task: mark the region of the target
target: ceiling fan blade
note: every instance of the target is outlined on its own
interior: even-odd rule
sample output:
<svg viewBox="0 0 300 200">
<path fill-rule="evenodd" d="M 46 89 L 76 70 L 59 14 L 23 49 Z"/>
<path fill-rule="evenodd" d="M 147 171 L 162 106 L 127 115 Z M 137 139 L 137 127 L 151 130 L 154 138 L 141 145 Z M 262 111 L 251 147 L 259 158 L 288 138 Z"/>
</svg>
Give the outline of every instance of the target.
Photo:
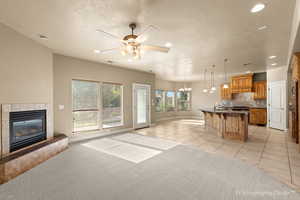
<svg viewBox="0 0 300 200">
<path fill-rule="evenodd" d="M 149 25 L 148 27 L 143 30 L 139 35 L 138 33 L 138 38 L 137 36 L 136 40 L 138 43 L 142 43 L 146 41 L 148 38 L 145 34 L 150 31 L 155 29 L 156 31 L 158 28 L 152 25 Z"/>
<path fill-rule="evenodd" d="M 170 48 L 160 46 L 150 45 L 142 45 L 142 47 L 144 50 L 151 51 L 157 51 L 165 53 L 168 53 L 170 49 Z"/>
<path fill-rule="evenodd" d="M 140 36 L 154 29 L 157 30 L 158 30 L 158 28 L 152 25 L 149 25 L 148 27 L 143 30 L 140 34 L 137 35 Z"/>
<path fill-rule="evenodd" d="M 120 48 L 114 48 L 110 49 L 107 49 L 99 51 L 102 53 L 100 54 L 105 54 L 110 53 L 114 51 L 120 50 Z"/>
<path fill-rule="evenodd" d="M 105 35 L 117 40 L 121 40 L 122 42 L 122 39 L 121 38 L 117 36 L 107 32 L 100 29 L 95 30 L 99 33 L 101 33 L 105 34 Z"/>
</svg>

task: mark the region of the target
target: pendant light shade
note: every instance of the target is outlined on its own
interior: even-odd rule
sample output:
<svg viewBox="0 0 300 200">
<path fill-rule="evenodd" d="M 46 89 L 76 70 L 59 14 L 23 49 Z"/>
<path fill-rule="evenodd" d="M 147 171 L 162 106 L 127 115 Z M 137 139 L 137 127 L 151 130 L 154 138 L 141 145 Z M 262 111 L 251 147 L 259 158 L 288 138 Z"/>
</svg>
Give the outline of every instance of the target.
<svg viewBox="0 0 300 200">
<path fill-rule="evenodd" d="M 204 86 L 205 86 L 203 90 L 204 93 L 207 93 L 208 91 L 209 90 L 205 87 L 207 86 L 206 81 L 206 77 L 207 69 L 205 69 L 204 72 Z"/>
<path fill-rule="evenodd" d="M 210 93 L 214 93 L 216 90 L 216 88 L 214 82 L 214 71 L 215 65 L 212 66 L 211 79 L 211 84 Z"/>
<path fill-rule="evenodd" d="M 224 89 L 228 89 L 229 87 L 229 85 L 228 84 L 224 84 L 223 87 Z"/>
<path fill-rule="evenodd" d="M 227 82 L 227 77 L 226 64 L 228 60 L 226 57 L 224 60 L 224 82 L 223 87 L 224 89 L 228 89 L 229 87 L 229 86 Z"/>
</svg>

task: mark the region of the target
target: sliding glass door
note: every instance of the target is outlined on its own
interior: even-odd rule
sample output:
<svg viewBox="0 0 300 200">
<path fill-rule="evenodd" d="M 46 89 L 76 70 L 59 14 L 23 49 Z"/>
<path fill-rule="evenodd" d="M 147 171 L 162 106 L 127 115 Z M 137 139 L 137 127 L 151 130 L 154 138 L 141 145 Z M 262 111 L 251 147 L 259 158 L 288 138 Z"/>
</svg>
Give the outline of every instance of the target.
<svg viewBox="0 0 300 200">
<path fill-rule="evenodd" d="M 73 80 L 72 83 L 73 105 L 73 132 L 87 131 L 91 130 L 95 130 L 99 129 L 99 96 L 100 92 L 99 83 L 90 81 Z"/>
<path fill-rule="evenodd" d="M 123 120 L 122 122 L 123 117 L 122 104 L 122 95 L 123 89 L 122 85 L 118 84 L 108 83 L 103 83 L 102 86 L 102 127 L 105 128 L 109 128 L 123 125 Z"/>
<path fill-rule="evenodd" d="M 111 83 L 103 83 L 90 81 L 76 80 L 72 80 L 73 112 L 73 132 L 78 132 L 96 130 L 104 128 L 110 128 L 124 125 L 123 124 L 123 109 L 122 105 L 123 99 L 123 87 L 121 84 Z"/>
</svg>

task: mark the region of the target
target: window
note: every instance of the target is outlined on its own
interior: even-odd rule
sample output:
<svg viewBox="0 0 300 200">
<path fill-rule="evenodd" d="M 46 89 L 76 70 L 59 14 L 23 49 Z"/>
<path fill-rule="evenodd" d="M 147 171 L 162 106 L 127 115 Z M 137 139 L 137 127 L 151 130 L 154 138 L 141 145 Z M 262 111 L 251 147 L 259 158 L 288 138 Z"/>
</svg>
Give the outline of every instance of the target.
<svg viewBox="0 0 300 200">
<path fill-rule="evenodd" d="M 175 92 L 173 91 L 167 91 L 166 94 L 166 101 L 165 105 L 166 107 L 166 111 L 175 111 L 175 105 L 176 107 L 175 102 Z"/>
<path fill-rule="evenodd" d="M 155 106 L 156 112 L 163 112 L 165 109 L 165 91 L 161 90 L 156 90 L 155 93 L 155 98 L 156 108 Z"/>
<path fill-rule="evenodd" d="M 98 102 L 99 98 L 99 83 L 95 82 L 87 81 L 72 80 L 73 110 L 73 131 L 76 132 L 82 131 L 95 130 L 99 128 L 99 106 Z"/>
<path fill-rule="evenodd" d="M 191 109 L 191 92 L 187 91 L 183 92 L 184 91 L 181 91 L 177 92 L 177 107 L 178 111 L 187 111 Z"/>
<path fill-rule="evenodd" d="M 122 117 L 122 90 L 123 86 L 118 84 L 104 83 L 102 86 L 102 124 L 103 128 L 108 128 L 117 126 L 121 126 L 123 124 Z"/>
</svg>

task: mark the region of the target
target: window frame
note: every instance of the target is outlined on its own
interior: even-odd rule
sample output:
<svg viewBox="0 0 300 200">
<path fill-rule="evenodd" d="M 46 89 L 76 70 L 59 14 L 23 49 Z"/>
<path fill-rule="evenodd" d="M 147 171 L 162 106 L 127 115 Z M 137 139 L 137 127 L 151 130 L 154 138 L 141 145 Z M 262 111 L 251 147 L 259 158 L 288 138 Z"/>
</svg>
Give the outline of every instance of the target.
<svg viewBox="0 0 300 200">
<path fill-rule="evenodd" d="M 111 129 L 119 127 L 124 126 L 124 85 L 120 83 L 110 82 L 97 81 L 93 80 L 77 79 L 73 79 L 72 78 L 71 83 L 72 109 L 72 133 L 74 134 L 78 134 L 86 132 L 99 131 L 106 129 Z M 121 85 L 121 100 L 120 104 L 121 108 L 121 121 L 120 125 L 111 127 L 103 127 L 103 84 Z M 73 109 L 74 102 L 73 93 L 73 81 L 92 82 L 97 83 L 98 87 L 97 98 L 97 109 Z M 91 129 L 87 130 L 75 131 L 74 122 L 74 118 L 73 113 L 76 112 L 98 112 L 97 116 L 98 120 L 97 129 Z"/>
<path fill-rule="evenodd" d="M 72 97 L 72 133 L 76 134 L 77 133 L 93 131 L 100 130 L 100 126 L 99 121 L 101 120 L 101 116 L 100 114 L 101 110 L 99 102 L 101 98 L 101 86 L 99 81 L 87 80 L 76 79 L 72 79 L 71 82 L 71 87 L 72 93 L 71 91 Z M 75 81 L 88 82 L 93 83 L 97 83 L 98 90 L 97 91 L 97 109 L 74 109 L 74 105 L 73 90 L 73 82 Z M 77 112 L 98 112 L 97 117 L 97 127 L 99 127 L 95 129 L 91 129 L 85 130 L 75 131 L 75 124 L 74 113 L 76 113 Z"/>
<path fill-rule="evenodd" d="M 177 110 L 176 95 L 177 95 L 176 91 L 172 90 L 166 90 L 165 93 L 165 112 L 176 112 Z M 173 106 L 174 110 L 167 110 L 167 93 L 169 92 L 173 92 L 174 94 L 174 108 Z"/>
<path fill-rule="evenodd" d="M 163 107 L 161 111 L 157 111 L 156 108 L 156 106 L 157 102 L 155 101 L 155 112 L 160 113 L 166 112 L 166 108 L 165 104 L 166 100 L 165 102 L 166 98 L 165 100 L 166 96 L 166 91 L 165 90 L 157 89 L 155 91 L 155 99 L 156 101 L 156 91 L 161 91 L 163 96 L 162 97 L 163 103 L 162 101 Z"/>
<path fill-rule="evenodd" d="M 176 94 L 177 110 L 177 112 L 187 112 L 192 110 L 192 91 L 187 91 L 185 92 L 189 93 L 189 98 L 190 96 L 189 100 L 181 100 L 181 102 L 185 102 L 189 104 L 189 106 L 187 110 L 179 110 L 179 106 L 177 105 L 179 105 L 179 101 L 180 101 L 178 98 L 177 94 L 183 91 L 177 91 Z"/>
<path fill-rule="evenodd" d="M 124 108 L 123 104 L 124 94 L 124 88 L 123 84 L 119 83 L 109 82 L 101 82 L 101 89 L 102 87 L 101 94 L 101 106 L 100 104 L 101 110 L 100 108 L 101 112 L 101 128 L 104 129 L 108 129 L 124 126 Z M 103 104 L 103 86 L 104 84 L 119 85 L 121 88 L 121 97 L 120 99 L 121 103 L 120 101 L 121 111 L 121 121 L 120 125 L 115 126 L 111 127 L 103 127 L 103 111 L 104 113 Z"/>
</svg>

